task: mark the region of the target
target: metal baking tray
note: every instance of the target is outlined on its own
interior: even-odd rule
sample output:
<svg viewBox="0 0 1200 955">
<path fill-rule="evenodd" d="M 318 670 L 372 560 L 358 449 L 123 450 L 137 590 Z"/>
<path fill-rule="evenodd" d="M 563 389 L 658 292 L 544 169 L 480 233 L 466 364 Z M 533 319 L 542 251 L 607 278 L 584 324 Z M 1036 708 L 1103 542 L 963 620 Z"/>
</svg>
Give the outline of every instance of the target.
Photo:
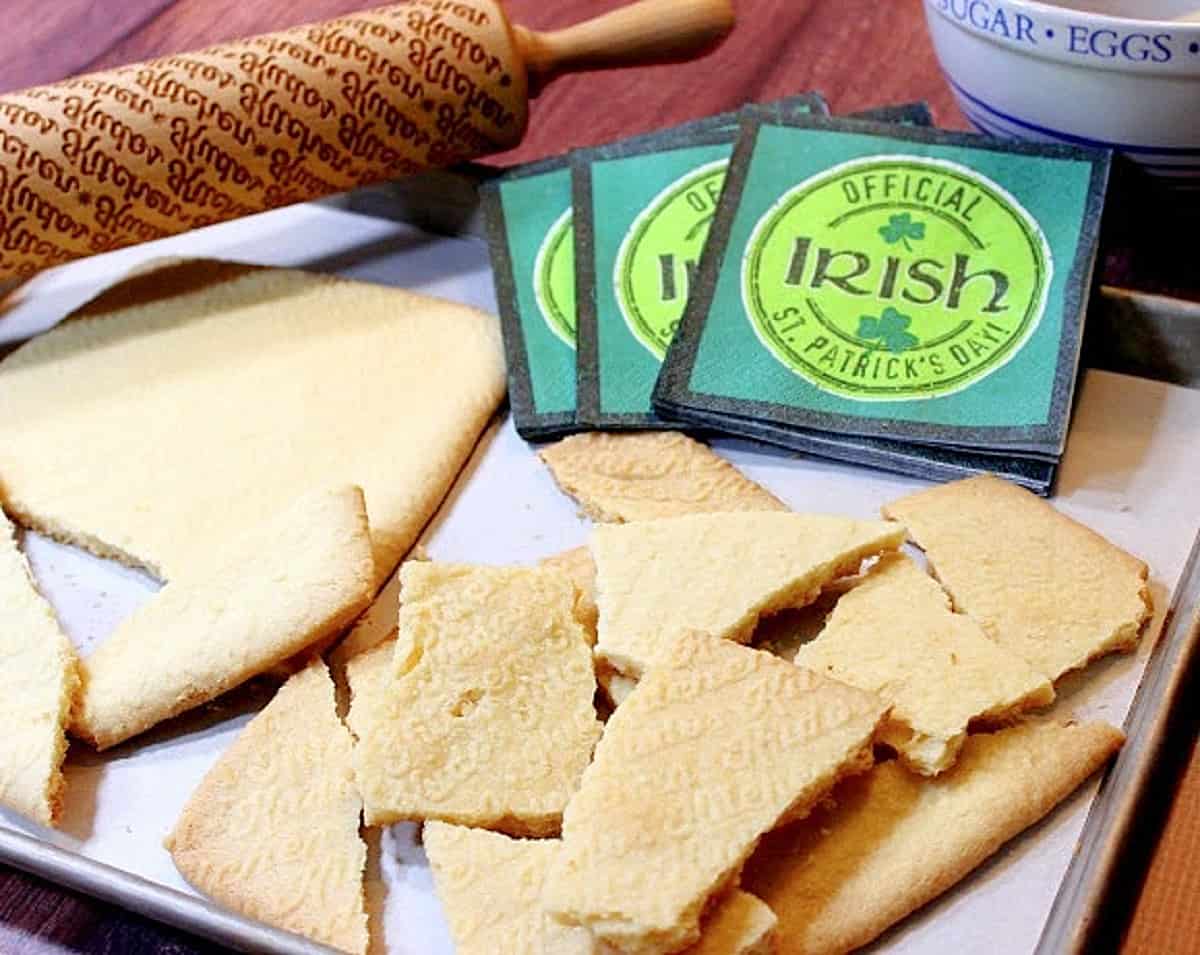
<svg viewBox="0 0 1200 955">
<path fill-rule="evenodd" d="M 1170 749 L 1170 726 L 1200 642 L 1196 620 L 1200 583 L 1195 531 L 1200 524 L 1200 502 L 1184 499 L 1182 479 L 1173 469 L 1170 435 L 1180 435 L 1190 413 L 1200 422 L 1200 394 L 1101 375 L 1084 382 L 1115 407 L 1126 390 L 1135 416 L 1158 408 L 1168 435 L 1129 449 L 1129 459 L 1091 483 L 1079 479 L 1087 468 L 1065 468 L 1071 512 L 1092 524 L 1097 513 L 1108 522 L 1100 529 L 1145 556 L 1176 585 L 1159 639 L 1136 655 L 1102 663 L 1063 695 L 1085 715 L 1124 721 L 1131 740 L 1101 783 L 1089 783 L 1034 831 L 1021 837 L 962 885 L 888 934 L 877 948 L 888 951 L 988 950 L 1053 952 L 1086 950 L 1107 910 L 1140 812 Z M 479 228 L 474 183 L 488 171 L 476 168 L 351 193 L 335 200 L 282 210 L 73 264 L 15 291 L 0 312 L 0 347 L 48 327 L 121 273 L 150 258 L 182 254 L 301 266 L 411 287 L 493 309 L 491 278 Z M 89 804 L 72 832 L 53 834 L 0 815 L 0 861 L 237 949 L 281 953 L 329 952 L 328 948 L 228 912 L 198 896 L 178 878 L 159 841 L 197 780 L 267 696 L 234 692 L 232 701 L 117 750 L 113 758 L 129 778 L 122 788 L 109 786 L 106 758 L 73 750 L 69 786 Z M 434 556 L 488 562 L 529 561 L 583 542 L 587 528 L 505 419 L 492 426 L 424 539 Z M 774 491 L 810 509 L 869 514 L 875 506 L 921 483 L 906 478 L 815 461 L 741 442 L 718 441 L 716 448 Z M 400 827 L 370 841 L 374 869 L 369 894 L 388 881 L 389 893 L 376 927 L 383 926 L 390 951 L 410 955 L 450 951 L 412 827 Z M 1180 383 L 1200 383 L 1200 320 L 1192 309 L 1106 289 L 1091 319 L 1129 325 L 1128 309 L 1136 308 L 1146 341 L 1170 342 L 1168 366 L 1131 362 L 1110 349 L 1097 365 Z M 86 647 L 153 589 L 145 582 L 103 578 L 75 593 L 62 581 L 98 573 L 95 561 L 31 539 L 28 549 L 36 571 L 58 580 L 48 591 L 56 607 L 99 603 L 73 638 Z M 1170 494 L 1171 508 L 1151 500 L 1149 516 L 1140 512 L 1146 486 Z M 1077 427 L 1090 432 L 1106 416 L 1085 408 Z M 1170 539 L 1138 541 L 1142 523 L 1158 526 Z M 390 607 L 395 595 L 385 591 L 380 605 Z M 153 800 L 143 791 L 154 780 Z"/>
</svg>

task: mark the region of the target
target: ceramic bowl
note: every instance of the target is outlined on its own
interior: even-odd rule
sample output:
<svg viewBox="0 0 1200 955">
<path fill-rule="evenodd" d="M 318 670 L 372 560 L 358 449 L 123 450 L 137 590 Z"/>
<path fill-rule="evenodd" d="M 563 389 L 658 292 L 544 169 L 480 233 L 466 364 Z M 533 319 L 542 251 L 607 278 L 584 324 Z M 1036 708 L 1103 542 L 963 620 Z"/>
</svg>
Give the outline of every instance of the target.
<svg viewBox="0 0 1200 955">
<path fill-rule="evenodd" d="M 1065 0 L 1053 3 L 1030 0 L 925 0 L 926 17 L 936 53 L 964 113 L 980 131 L 998 136 L 1111 148 L 1128 156 L 1148 172 L 1175 187 L 1200 192 L 1200 0 Z"/>
</svg>

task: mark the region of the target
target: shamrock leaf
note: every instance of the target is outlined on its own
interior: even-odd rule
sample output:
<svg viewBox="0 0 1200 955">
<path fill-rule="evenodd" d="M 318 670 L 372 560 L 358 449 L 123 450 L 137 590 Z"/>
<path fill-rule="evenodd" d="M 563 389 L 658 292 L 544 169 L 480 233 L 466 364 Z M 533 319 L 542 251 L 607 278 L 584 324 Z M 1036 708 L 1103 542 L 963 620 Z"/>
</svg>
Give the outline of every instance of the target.
<svg viewBox="0 0 1200 955">
<path fill-rule="evenodd" d="M 907 331 L 911 323 L 910 317 L 904 315 L 892 307 L 887 307 L 879 318 L 867 315 L 860 317 L 857 337 L 869 341 L 876 341 L 892 353 L 900 353 L 919 345 L 919 338 Z"/>
<path fill-rule="evenodd" d="M 887 244 L 902 243 L 907 252 L 912 250 L 909 240 L 918 241 L 923 239 L 925 235 L 925 223 L 913 220 L 909 213 L 905 212 L 890 216 L 888 225 L 880 227 L 878 231 Z"/>
</svg>

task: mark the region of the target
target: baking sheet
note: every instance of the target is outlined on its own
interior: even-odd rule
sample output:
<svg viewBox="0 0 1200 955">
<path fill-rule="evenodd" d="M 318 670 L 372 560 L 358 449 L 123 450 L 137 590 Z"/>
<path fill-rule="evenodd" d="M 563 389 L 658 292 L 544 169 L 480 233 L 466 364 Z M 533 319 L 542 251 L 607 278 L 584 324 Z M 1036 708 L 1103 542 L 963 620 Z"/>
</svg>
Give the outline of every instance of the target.
<svg viewBox="0 0 1200 955">
<path fill-rule="evenodd" d="M 1084 381 L 1055 504 L 1149 562 L 1157 614 L 1137 654 L 1100 663 L 1066 682 L 1053 713 L 1100 718 L 1119 724 L 1125 718 L 1164 609 L 1200 523 L 1200 502 L 1194 494 L 1200 447 L 1193 437 L 1200 419 L 1200 391 L 1094 371 Z M 67 765 L 68 793 L 63 829 L 54 834 L 0 813 L 0 857 L 30 859 L 3 835 L 11 830 L 144 878 L 152 883 L 141 896 L 126 887 L 108 894 L 159 918 L 177 917 L 189 928 L 259 951 L 313 951 L 281 935 L 238 935 L 235 920 L 205 919 L 206 906 L 181 907 L 153 885 L 192 895 L 160 844 L 195 785 L 244 724 L 270 697 L 270 687 L 258 682 L 101 756 L 73 744 Z M 476 240 L 433 237 L 402 223 L 312 203 L 73 264 L 25 285 L 0 314 L 0 342 L 15 341 L 47 326 L 140 262 L 169 255 L 209 255 L 264 264 L 299 265 L 421 290 L 487 308 L 494 306 L 486 248 Z M 875 948 L 891 952 L 1032 952 L 1069 862 L 1097 785 L 1094 781 L 953 891 L 887 935 Z M 501 563 L 532 561 L 586 541 L 587 527 L 506 418 L 492 425 L 423 541 L 434 558 Z M 378 952 L 438 955 L 452 950 L 413 826 L 398 826 L 372 835 L 369 889 Z M 85 654 L 156 588 L 156 581 L 30 534 L 25 543 L 36 574 L 68 633 Z M 881 503 L 922 485 L 920 481 L 791 455 L 740 442 L 720 441 L 715 448 L 796 509 L 873 516 Z M 391 625 L 395 588 L 387 588 L 372 618 L 382 630 Z M 68 868 L 41 867 L 50 878 L 70 875 Z"/>
</svg>

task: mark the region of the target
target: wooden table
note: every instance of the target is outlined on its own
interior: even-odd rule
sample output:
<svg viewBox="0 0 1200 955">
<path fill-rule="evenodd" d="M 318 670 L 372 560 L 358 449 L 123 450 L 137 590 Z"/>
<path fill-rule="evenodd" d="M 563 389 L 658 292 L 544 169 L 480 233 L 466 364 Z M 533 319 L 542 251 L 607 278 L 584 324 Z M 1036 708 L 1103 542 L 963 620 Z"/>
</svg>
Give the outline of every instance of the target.
<svg viewBox="0 0 1200 955">
<path fill-rule="evenodd" d="M 767 99 L 807 89 L 820 89 L 836 114 L 886 103 L 920 99 L 928 100 L 940 126 L 966 128 L 935 63 L 918 0 L 738 0 L 739 27 L 720 50 L 691 64 L 565 78 L 552 85 L 534 104 L 529 137 L 519 148 L 498 161 L 521 161 L 652 129 L 734 107 L 748 100 Z M 1 8 L 8 28 L 0 32 L 0 90 L 19 88 L 82 72 L 330 16 L 364 6 L 361 0 L 7 0 Z M 1200 763 L 1191 737 L 1178 739 L 1182 783 L 1164 787 L 1163 806 L 1171 811 L 1141 887 L 1141 873 L 1130 872 L 1128 890 L 1136 908 L 1121 948 L 1127 953 L 1200 953 L 1200 867 L 1191 864 L 1200 853 Z M 172 953 L 216 952 L 215 947 L 106 905 L 0 867 L 0 951 L 17 953 L 154 951 Z M 1192 244 L 1164 241 L 1164 229 L 1147 229 L 1136 203 L 1111 203 L 1101 271 L 1104 282 L 1200 298 L 1200 269 L 1195 269 Z M 507 0 L 515 20 L 540 29 L 561 26 L 617 5 L 616 0 Z"/>
</svg>

